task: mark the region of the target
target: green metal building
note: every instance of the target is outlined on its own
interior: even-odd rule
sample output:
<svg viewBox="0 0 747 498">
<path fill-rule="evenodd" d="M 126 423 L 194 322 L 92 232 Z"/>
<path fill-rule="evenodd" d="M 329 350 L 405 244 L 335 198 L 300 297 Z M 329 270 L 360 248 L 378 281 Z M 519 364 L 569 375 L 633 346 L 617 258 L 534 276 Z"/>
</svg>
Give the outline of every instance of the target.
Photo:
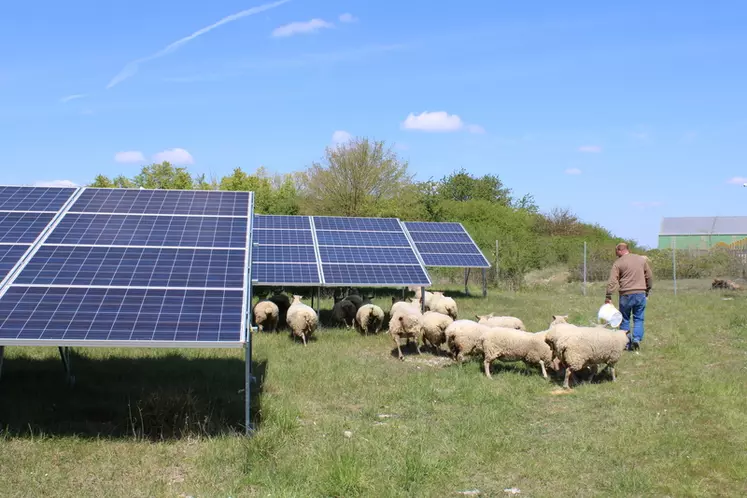
<svg viewBox="0 0 747 498">
<path fill-rule="evenodd" d="M 662 219 L 658 240 L 658 249 L 677 249 L 708 250 L 715 247 L 744 247 L 747 243 L 747 217 L 732 216 L 734 217 L 675 217 Z"/>
</svg>

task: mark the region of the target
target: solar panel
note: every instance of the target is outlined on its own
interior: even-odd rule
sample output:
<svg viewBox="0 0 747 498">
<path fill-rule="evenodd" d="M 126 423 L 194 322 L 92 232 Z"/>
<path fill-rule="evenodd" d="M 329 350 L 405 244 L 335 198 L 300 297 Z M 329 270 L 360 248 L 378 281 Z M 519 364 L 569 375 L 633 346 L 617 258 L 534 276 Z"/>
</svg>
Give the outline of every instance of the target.
<svg viewBox="0 0 747 498">
<path fill-rule="evenodd" d="M 489 268 L 490 264 L 461 224 L 452 222 L 443 223 L 437 222 L 403 222 L 406 228 L 426 266 L 437 267 L 460 267 Z"/>
<path fill-rule="evenodd" d="M 0 339 L 5 344 L 41 344 L 53 340 L 55 345 L 122 345 L 226 347 L 243 345 L 248 305 L 248 251 L 250 239 L 249 223 L 252 207 L 251 192 L 187 191 L 112 189 L 84 189 L 43 237 L 0 295 Z"/>
<path fill-rule="evenodd" d="M 253 227 L 252 270 L 252 282 L 257 285 L 298 285 L 321 284 L 322 280 L 319 269 L 310 218 L 306 216 L 255 215 Z"/>
<path fill-rule="evenodd" d="M 395 218 L 364 218 L 312 217 L 318 246 L 324 284 L 329 285 L 402 286 L 431 284 L 429 277 L 403 229 L 401 223 Z"/>
<path fill-rule="evenodd" d="M 49 187 L 32 187 L 0 186 L 0 211 L 50 212 L 57 213 L 76 191 L 76 188 Z"/>
<path fill-rule="evenodd" d="M 54 217 L 55 213 L 2 212 L 0 212 L 0 243 L 25 243 L 30 244 L 34 242 L 42 231 L 46 228 Z"/>
<path fill-rule="evenodd" d="M 0 245 L 0 281 L 2 281 L 15 266 L 29 247 L 28 245 Z"/>
</svg>

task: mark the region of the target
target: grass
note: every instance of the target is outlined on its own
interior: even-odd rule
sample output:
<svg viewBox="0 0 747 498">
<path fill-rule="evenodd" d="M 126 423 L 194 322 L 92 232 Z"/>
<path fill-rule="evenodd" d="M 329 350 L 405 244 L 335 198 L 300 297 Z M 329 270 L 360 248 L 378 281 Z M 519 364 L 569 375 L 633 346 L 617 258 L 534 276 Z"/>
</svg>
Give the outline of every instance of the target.
<svg viewBox="0 0 747 498">
<path fill-rule="evenodd" d="M 258 430 L 251 440 L 239 435 L 243 418 L 243 352 L 239 350 L 180 351 L 76 349 L 72 361 L 77 381 L 73 389 L 65 386 L 59 359 L 50 348 L 8 348 L 0 389 L 0 488 L 5 496 L 346 496 L 455 496 L 460 491 L 479 489 L 483 496 L 509 496 L 502 490 L 516 486 L 523 496 L 744 496 L 747 492 L 747 314 L 743 295 L 707 291 L 708 282 L 681 282 L 676 299 L 668 288 L 652 293 L 647 312 L 646 334 L 641 355 L 627 353 L 618 365 L 618 382 L 583 383 L 569 394 L 556 395 L 560 380 L 544 381 L 536 369 L 521 364 L 494 364 L 493 381 L 483 377 L 479 360 L 459 366 L 430 354 L 408 354 L 405 362 L 397 361 L 389 335 L 362 337 L 352 331 L 324 328 L 307 348 L 283 335 L 255 334 L 254 365 L 261 389 L 253 407 Z M 457 298 L 462 318 L 489 311 L 520 316 L 531 330 L 545 329 L 552 314 L 569 314 L 576 323 L 586 324 L 594 318 L 604 293 L 599 284 L 592 284 L 586 299 L 576 286 L 546 286 L 524 293 L 490 293 L 488 298 Z"/>
</svg>

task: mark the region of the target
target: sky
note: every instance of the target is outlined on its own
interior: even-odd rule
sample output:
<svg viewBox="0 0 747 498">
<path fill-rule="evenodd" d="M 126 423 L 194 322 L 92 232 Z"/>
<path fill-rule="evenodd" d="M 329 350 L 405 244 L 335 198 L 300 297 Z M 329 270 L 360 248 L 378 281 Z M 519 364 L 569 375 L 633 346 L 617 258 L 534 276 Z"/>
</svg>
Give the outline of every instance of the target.
<svg viewBox="0 0 747 498">
<path fill-rule="evenodd" d="M 654 247 L 662 216 L 747 215 L 747 153 L 747 1 L 537 1 L 467 0 L 439 3 L 422 0 L 284 0 L 158 1 L 38 0 L 34 2 L 5 2 L 0 12 L 0 184 L 88 184 L 96 174 L 133 176 L 145 164 L 166 159 L 197 174 L 223 176 L 238 166 L 249 172 L 261 166 L 279 174 L 300 170 L 323 157 L 324 148 L 357 136 L 386 141 L 407 162 L 416 180 L 439 179 L 462 167 L 474 175 L 497 174 L 517 196 L 531 192 L 542 211 L 568 207 L 585 221 L 600 224 L 617 235 Z"/>
</svg>

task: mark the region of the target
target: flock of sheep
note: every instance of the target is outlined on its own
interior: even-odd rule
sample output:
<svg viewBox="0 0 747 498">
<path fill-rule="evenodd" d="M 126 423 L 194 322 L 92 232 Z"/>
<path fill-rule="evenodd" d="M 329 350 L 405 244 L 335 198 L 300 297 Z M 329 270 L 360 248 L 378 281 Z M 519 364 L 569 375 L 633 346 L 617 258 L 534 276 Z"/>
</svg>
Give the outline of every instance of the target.
<svg viewBox="0 0 747 498">
<path fill-rule="evenodd" d="M 544 378 L 548 378 L 547 366 L 556 371 L 565 370 L 563 388 L 570 389 L 571 376 L 582 371 L 590 371 L 592 378 L 607 366 L 614 382 L 616 364 L 629 342 L 625 331 L 610 329 L 601 325 L 586 327 L 567 323 L 567 315 L 554 315 L 548 329 L 538 332 L 527 332 L 522 321 L 517 317 L 487 315 L 477 316 L 477 321 L 457 318 L 458 310 L 455 300 L 439 292 L 426 292 L 422 297 L 420 288 L 416 288 L 414 297 L 403 300 L 392 299 L 387 331 L 396 345 L 399 359 L 404 359 L 400 340 L 414 341 L 419 355 L 425 345 L 438 355 L 445 343 L 452 358 L 461 363 L 466 356 L 482 355 L 485 375 L 491 378 L 490 365 L 494 360 L 507 361 L 520 361 L 540 367 Z M 255 323 L 260 331 L 275 331 L 283 320 L 293 336 L 300 338 L 305 345 L 318 326 L 319 318 L 313 308 L 301 302 L 302 297 L 294 294 L 292 303 L 285 294 L 276 294 L 257 303 L 253 310 Z M 332 312 L 334 321 L 363 333 L 378 333 L 385 323 L 386 315 L 381 308 L 356 294 L 341 298 L 336 297 Z"/>
</svg>

